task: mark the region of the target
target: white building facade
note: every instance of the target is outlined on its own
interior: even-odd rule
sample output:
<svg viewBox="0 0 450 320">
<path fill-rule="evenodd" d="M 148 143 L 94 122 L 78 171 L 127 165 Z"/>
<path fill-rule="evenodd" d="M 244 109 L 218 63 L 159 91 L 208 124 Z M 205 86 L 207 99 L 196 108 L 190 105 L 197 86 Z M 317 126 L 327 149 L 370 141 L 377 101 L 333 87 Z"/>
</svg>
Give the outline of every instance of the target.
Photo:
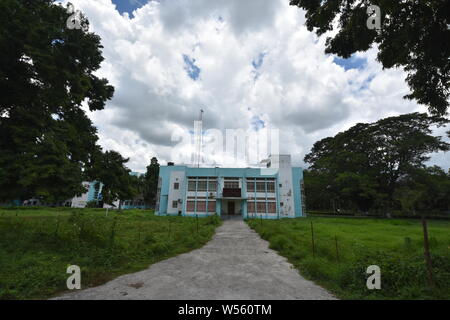
<svg viewBox="0 0 450 320">
<path fill-rule="evenodd" d="M 256 217 L 265 219 L 292 218 L 305 216 L 303 190 L 303 170 L 299 167 L 292 167 L 290 155 L 275 155 L 270 157 L 266 168 L 196 168 L 185 166 L 161 166 L 160 170 L 157 197 L 156 215 L 207 216 L 211 215 L 228 216 L 240 216 L 244 218 Z"/>
</svg>

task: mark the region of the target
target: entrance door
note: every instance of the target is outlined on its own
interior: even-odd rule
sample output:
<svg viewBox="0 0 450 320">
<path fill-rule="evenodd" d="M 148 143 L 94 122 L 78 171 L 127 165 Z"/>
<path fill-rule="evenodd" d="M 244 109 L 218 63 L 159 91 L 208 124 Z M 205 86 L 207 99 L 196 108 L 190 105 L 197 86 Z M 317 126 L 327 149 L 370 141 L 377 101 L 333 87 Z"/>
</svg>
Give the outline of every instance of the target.
<svg viewBox="0 0 450 320">
<path fill-rule="evenodd" d="M 235 213 L 235 203 L 233 201 L 229 201 L 228 204 L 228 215 L 234 215 Z"/>
</svg>

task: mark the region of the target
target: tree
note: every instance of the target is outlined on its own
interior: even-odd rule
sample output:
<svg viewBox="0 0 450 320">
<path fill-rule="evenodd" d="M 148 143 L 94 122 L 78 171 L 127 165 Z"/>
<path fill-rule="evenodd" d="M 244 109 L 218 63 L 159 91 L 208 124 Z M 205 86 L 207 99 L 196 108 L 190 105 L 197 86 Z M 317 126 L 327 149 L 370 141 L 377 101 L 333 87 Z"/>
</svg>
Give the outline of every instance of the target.
<svg viewBox="0 0 450 320">
<path fill-rule="evenodd" d="M 370 124 L 358 124 L 346 131 L 339 133 L 334 137 L 325 138 L 315 143 L 310 153 L 305 156 L 305 162 L 311 165 L 311 170 L 322 174 L 327 177 L 332 188 L 340 191 L 343 196 L 352 194 L 352 200 L 362 210 L 367 210 L 375 203 L 385 206 L 388 211 L 394 203 L 394 195 L 400 178 L 409 173 L 415 168 L 420 168 L 429 158 L 430 153 L 438 151 L 449 151 L 450 145 L 439 137 L 433 136 L 430 126 L 442 126 L 450 122 L 450 120 L 444 118 L 417 113 L 413 113 L 394 117 L 386 118 Z M 349 184 L 353 185 L 350 190 L 343 189 Z"/>
<path fill-rule="evenodd" d="M 427 167 L 414 168 L 406 175 L 401 178 L 399 182 L 399 187 L 395 195 L 397 200 L 401 202 L 402 208 L 405 212 L 411 212 L 415 215 L 418 211 L 422 213 L 437 212 L 444 212 L 448 211 L 450 204 L 450 175 L 446 173 L 443 169 L 437 166 Z"/>
<path fill-rule="evenodd" d="M 334 200 L 335 194 L 328 187 L 329 180 L 326 175 L 316 171 L 306 169 L 303 171 L 305 188 L 306 206 L 306 210 L 328 210 L 333 206 L 330 206 L 330 202 Z"/>
<path fill-rule="evenodd" d="M 365 213 L 367 213 L 369 210 L 380 197 L 377 190 L 379 187 L 375 181 L 371 177 L 367 175 L 361 175 L 350 172 L 343 172 L 345 173 L 340 173 L 336 176 L 335 183 L 339 191 L 341 197 L 348 200 L 356 205 L 359 210 Z"/>
<path fill-rule="evenodd" d="M 410 210 L 415 214 L 417 209 L 423 210 L 421 215 L 424 240 L 424 257 L 426 262 L 428 275 L 428 281 L 430 286 L 434 286 L 434 281 L 432 267 L 432 262 L 429 245 L 428 232 L 426 217 L 429 213 L 436 209 L 448 209 L 450 201 L 450 175 L 447 175 L 441 168 L 434 166 L 435 167 L 415 168 L 400 181 L 402 186 L 398 189 L 397 198 L 401 201 L 403 209 Z"/>
<path fill-rule="evenodd" d="M 404 208 L 415 210 L 421 204 L 423 209 L 430 210 L 441 200 L 448 209 L 449 183 L 449 177 L 439 168 L 435 167 L 424 169 L 424 164 L 429 158 L 429 154 L 433 152 L 450 150 L 450 144 L 442 141 L 441 137 L 432 135 L 431 126 L 442 126 L 448 124 L 450 120 L 440 117 L 417 113 L 413 113 L 394 117 L 386 118 L 370 124 L 358 124 L 346 131 L 338 134 L 334 137 L 329 137 L 315 143 L 310 153 L 305 156 L 305 162 L 311 164 L 311 171 L 327 176 L 333 188 L 356 204 L 362 210 L 368 210 L 377 202 L 383 204 L 389 210 L 398 199 Z M 427 267 L 429 285 L 434 286 L 427 225 L 425 214 L 422 214 L 422 220 L 424 243 L 424 255 Z"/>
<path fill-rule="evenodd" d="M 357 51 L 366 51 L 374 45 L 378 46 L 379 50 L 377 60 L 382 63 L 384 68 L 403 67 L 408 74 L 406 80 L 412 92 L 404 97 L 414 99 L 421 104 L 427 105 L 431 113 L 435 115 L 444 115 L 449 107 L 450 57 L 450 31 L 448 27 L 449 21 L 450 4 L 448 0 L 419 1 L 365 0 L 360 1 L 352 0 L 290 0 L 290 4 L 306 10 L 306 26 L 309 31 L 315 31 L 318 36 L 334 29 L 337 18 L 337 33 L 332 37 L 327 38 L 325 52 L 348 58 Z M 368 9 L 372 4 L 381 8 L 381 31 L 367 28 Z"/>
<path fill-rule="evenodd" d="M 98 78 L 94 73 L 98 70 L 103 59 L 99 36 L 81 29 L 67 29 L 66 24 L 69 14 L 65 8 L 48 0 L 2 0 L 0 4 L 0 46 L 2 50 L 0 57 L 0 154 L 0 195 L 5 200 L 38 196 L 49 202 L 64 200 L 84 191 L 80 184 L 85 178 L 84 170 L 92 161 L 92 157 L 97 147 L 97 131 L 81 107 L 84 101 L 91 111 L 103 109 L 106 101 L 112 98 L 114 90 L 107 80 Z M 89 25 L 86 17 L 81 17 L 82 25 Z"/>
<path fill-rule="evenodd" d="M 159 171 L 160 166 L 156 157 L 152 157 L 149 165 L 146 169 L 146 173 L 144 177 L 144 185 L 143 192 L 144 200 L 147 204 L 154 205 L 156 202 L 156 197 L 158 185 Z"/>
<path fill-rule="evenodd" d="M 141 182 L 138 176 L 133 176 L 135 175 L 128 174 L 128 175 L 124 180 L 121 186 L 118 191 L 117 196 L 118 194 L 118 199 L 120 199 L 119 206 L 119 210 L 120 208 L 121 210 L 123 201 L 129 199 L 134 199 L 138 194 L 142 193 L 141 188 L 140 182 Z"/>
<path fill-rule="evenodd" d="M 97 152 L 95 155 L 94 165 L 89 170 L 88 175 L 94 180 L 103 183 L 102 198 L 104 203 L 111 204 L 118 199 L 123 200 L 128 199 L 132 199 L 138 192 L 136 184 L 137 182 L 137 178 L 130 175 L 131 170 L 124 165 L 130 160 L 123 158 L 117 151 L 107 151 L 105 152 Z"/>
</svg>

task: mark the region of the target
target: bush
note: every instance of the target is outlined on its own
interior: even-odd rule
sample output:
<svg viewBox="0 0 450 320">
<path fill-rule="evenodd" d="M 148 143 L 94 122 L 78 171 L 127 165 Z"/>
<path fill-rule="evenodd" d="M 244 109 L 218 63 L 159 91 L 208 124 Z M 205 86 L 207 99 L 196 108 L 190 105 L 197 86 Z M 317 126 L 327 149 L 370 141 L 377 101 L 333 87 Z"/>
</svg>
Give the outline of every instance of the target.
<svg viewBox="0 0 450 320">
<path fill-rule="evenodd" d="M 385 297 L 391 297 L 401 299 L 414 299 L 420 297 L 426 297 L 433 298 L 439 291 L 444 290 L 450 281 L 450 257 L 438 256 L 433 256 L 433 271 L 436 282 L 440 287 L 433 291 L 428 288 L 427 281 L 427 271 L 423 256 L 415 254 L 408 256 L 383 252 L 378 252 L 364 255 L 348 266 L 341 274 L 339 280 L 340 286 L 347 291 L 353 292 L 353 294 L 368 297 L 372 296 L 376 297 L 381 294 Z M 366 281 L 368 277 L 366 270 L 369 265 L 379 265 L 381 274 L 381 292 L 377 290 L 369 290 L 366 286 Z"/>
<path fill-rule="evenodd" d="M 94 201 L 88 201 L 86 204 L 86 208 L 99 208 L 99 204 L 98 202 L 93 200 Z"/>
</svg>

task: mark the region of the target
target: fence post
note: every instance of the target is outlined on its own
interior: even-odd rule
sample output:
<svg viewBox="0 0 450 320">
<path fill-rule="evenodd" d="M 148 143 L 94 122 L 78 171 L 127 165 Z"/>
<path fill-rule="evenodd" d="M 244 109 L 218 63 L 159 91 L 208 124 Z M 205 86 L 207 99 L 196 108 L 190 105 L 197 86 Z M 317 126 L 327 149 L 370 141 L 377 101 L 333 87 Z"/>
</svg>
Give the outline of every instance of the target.
<svg viewBox="0 0 450 320">
<path fill-rule="evenodd" d="M 196 214 L 196 218 L 197 228 L 197 234 L 199 232 L 199 228 L 198 219 L 198 214 Z"/>
<path fill-rule="evenodd" d="M 56 224 L 55 234 L 55 238 L 56 237 L 58 236 L 59 226 L 60 221 L 59 216 L 58 214 Z"/>
<path fill-rule="evenodd" d="M 168 233 L 168 237 L 170 240 L 171 228 L 171 221 L 169 218 L 169 224 Z"/>
<path fill-rule="evenodd" d="M 315 249 L 314 236 L 313 223 L 311 220 L 311 230 L 312 242 L 312 246 L 313 258 L 315 258 Z"/>
<path fill-rule="evenodd" d="M 112 226 L 111 230 L 110 239 L 110 244 L 111 248 L 112 248 L 114 241 L 116 230 L 117 217 L 118 216 L 114 217 Z"/>
<path fill-rule="evenodd" d="M 336 253 L 338 264 L 340 261 L 338 247 L 338 243 L 337 236 L 335 236 L 335 243 Z"/>
<path fill-rule="evenodd" d="M 424 255 L 427 269 L 428 277 L 428 284 L 432 289 L 435 285 L 433 275 L 432 264 L 429 245 L 429 238 L 428 233 L 427 222 L 424 215 L 422 215 L 421 219 L 423 231 L 424 245 Z"/>
</svg>

